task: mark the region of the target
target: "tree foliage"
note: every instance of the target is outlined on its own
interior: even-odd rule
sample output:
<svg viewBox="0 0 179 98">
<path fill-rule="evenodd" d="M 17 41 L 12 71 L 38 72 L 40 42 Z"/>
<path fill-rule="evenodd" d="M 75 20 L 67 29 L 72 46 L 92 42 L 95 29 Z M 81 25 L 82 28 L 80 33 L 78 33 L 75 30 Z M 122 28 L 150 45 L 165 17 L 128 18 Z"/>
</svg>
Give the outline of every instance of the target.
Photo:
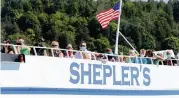
<svg viewBox="0 0 179 98">
<path fill-rule="evenodd" d="M 17 37 L 24 37 L 28 44 L 32 44 L 36 42 L 40 36 L 45 38 L 47 44 L 53 40 L 59 41 L 61 48 L 66 48 L 66 45 L 70 43 L 74 46 L 74 49 L 78 49 L 78 46 L 81 41 L 86 41 L 90 50 L 96 50 L 99 52 L 105 52 L 105 48 L 114 47 L 115 42 L 117 25 L 117 21 L 111 21 L 107 29 L 102 29 L 99 23 L 96 19 L 95 15 L 103 10 L 107 9 L 113 6 L 119 0 L 2 0 L 1 25 L 1 29 L 2 39 L 8 38 L 11 40 L 16 40 Z M 157 50 L 169 48 L 178 51 L 179 30 L 179 0 L 169 0 L 168 4 L 161 1 L 149 0 L 146 2 L 143 1 L 133 2 L 130 0 L 123 0 L 122 12 L 121 17 L 120 30 L 137 50 L 142 48 L 149 49 L 155 49 Z M 120 35 L 119 37 L 119 51 L 127 54 L 129 45 L 125 41 Z"/>
<path fill-rule="evenodd" d="M 170 37 L 166 38 L 163 42 L 163 49 L 171 49 L 175 51 L 179 51 L 179 38 L 175 37 Z"/>
</svg>

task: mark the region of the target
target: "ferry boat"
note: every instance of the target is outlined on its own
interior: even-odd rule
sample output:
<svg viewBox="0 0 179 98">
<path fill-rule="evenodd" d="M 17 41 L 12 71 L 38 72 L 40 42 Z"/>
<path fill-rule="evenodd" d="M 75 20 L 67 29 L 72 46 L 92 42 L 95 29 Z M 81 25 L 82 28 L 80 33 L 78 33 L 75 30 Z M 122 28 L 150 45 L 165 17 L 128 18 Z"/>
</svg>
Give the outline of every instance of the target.
<svg viewBox="0 0 179 98">
<path fill-rule="evenodd" d="M 72 57 L 74 58 L 65 57 L 63 58 L 51 56 L 41 56 L 37 55 L 36 48 L 43 48 L 51 50 L 53 52 L 53 48 L 42 47 L 28 46 L 35 51 L 35 55 L 26 55 L 19 59 L 19 54 L 7 54 L 1 53 L 1 68 L 0 73 L 1 87 L 1 91 L 0 97 L 3 98 L 51 98 L 67 98 L 65 97 L 72 98 L 109 98 L 144 98 L 148 97 L 157 98 L 163 98 L 174 97 L 179 98 L 179 77 L 178 79 L 179 71 L 179 62 L 175 64 L 170 65 L 154 65 L 152 58 L 146 58 L 151 60 L 152 64 L 134 63 L 126 63 L 118 61 L 108 61 L 107 56 L 108 58 L 109 54 L 100 54 L 107 58 L 100 59 L 94 58 L 88 59 L 78 58 Z M 82 54 L 83 51 L 77 51 L 73 50 L 74 53 L 78 53 Z M 122 55 L 111 55 L 119 59 Z M 15 51 L 17 45 L 12 45 Z M 93 55 L 93 52 L 88 52 L 88 54 Z M 69 51 L 64 49 L 60 49 L 63 51 Z M 130 59 L 134 57 L 126 56 Z M 179 61 L 179 59 L 172 59 L 176 61 Z M 1 44 L 2 46 L 6 44 Z"/>
</svg>

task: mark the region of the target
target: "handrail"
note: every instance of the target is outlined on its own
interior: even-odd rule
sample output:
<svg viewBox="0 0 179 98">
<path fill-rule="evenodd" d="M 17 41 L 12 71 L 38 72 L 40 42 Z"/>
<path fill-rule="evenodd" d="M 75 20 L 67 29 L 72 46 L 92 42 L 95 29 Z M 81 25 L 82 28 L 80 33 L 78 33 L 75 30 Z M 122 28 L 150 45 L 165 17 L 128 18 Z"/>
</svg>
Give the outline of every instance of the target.
<svg viewBox="0 0 179 98">
<path fill-rule="evenodd" d="M 149 59 L 152 65 L 154 64 L 153 59 L 155 58 L 147 57 L 140 57 L 134 56 L 118 55 L 112 54 L 98 53 L 89 51 L 85 51 L 71 50 L 57 48 L 43 47 L 33 46 L 29 46 L 23 45 L 26 47 L 33 49 L 35 56 L 39 56 L 37 54 L 36 48 L 47 49 L 49 49 L 51 51 L 52 55 L 52 57 L 56 57 L 54 55 L 54 51 L 52 50 L 57 50 L 57 49 L 61 51 L 66 51 L 67 57 L 68 59 L 69 57 L 68 51 L 77 52 L 75 53 L 80 53 L 81 58 L 79 59 L 84 59 L 83 54 L 83 53 L 87 53 L 85 54 L 90 55 L 91 58 L 88 59 L 93 60 L 97 60 L 97 57 L 94 55 L 96 54 L 100 55 L 104 57 L 105 57 L 105 59 L 109 60 L 109 56 L 113 57 L 113 59 L 117 59 L 114 61 L 118 62 L 122 62 L 120 60 L 121 58 L 124 59 L 124 57 L 127 58 L 129 58 L 129 62 L 131 63 L 135 63 L 136 62 L 132 62 L 134 58 L 139 64 L 144 64 L 143 59 Z M 16 48 L 19 46 L 24 46 L 22 45 L 6 44 L 1 43 L 1 46 L 6 46 L 4 45 L 8 46 L 12 46 L 15 52 L 15 54 L 19 54 L 18 53 Z M 179 58 L 177 59 L 170 59 L 171 61 L 175 60 L 179 62 Z M 162 64 L 164 62 L 163 60 Z M 172 61 L 171 63 L 173 63 Z M 173 67 L 173 64 L 172 65 Z M 179 67 L 179 64 L 178 65 Z"/>
</svg>

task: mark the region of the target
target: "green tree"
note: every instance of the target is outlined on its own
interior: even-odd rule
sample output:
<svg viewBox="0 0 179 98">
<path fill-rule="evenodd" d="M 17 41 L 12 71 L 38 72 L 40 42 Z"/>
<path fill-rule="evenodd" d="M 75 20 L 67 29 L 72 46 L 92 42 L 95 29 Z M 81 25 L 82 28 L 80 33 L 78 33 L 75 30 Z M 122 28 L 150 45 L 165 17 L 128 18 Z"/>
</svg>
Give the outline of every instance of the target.
<svg viewBox="0 0 179 98">
<path fill-rule="evenodd" d="M 99 39 L 96 39 L 96 41 L 94 43 L 96 47 L 98 52 L 105 52 L 106 48 L 110 48 L 111 47 L 110 44 L 109 40 L 107 38 L 103 37 Z"/>
<path fill-rule="evenodd" d="M 163 49 L 171 49 L 175 51 L 179 51 L 179 38 L 177 37 L 169 37 L 165 39 L 162 44 L 163 45 Z"/>
<path fill-rule="evenodd" d="M 30 11 L 32 11 L 32 6 L 30 2 L 28 1 L 30 0 L 24 0 L 23 5 L 23 9 L 25 12 Z"/>
<path fill-rule="evenodd" d="M 72 44 L 74 49 L 76 49 L 75 39 L 76 41 L 75 36 L 75 30 L 72 26 L 68 26 L 67 28 L 68 30 L 61 32 L 63 33 L 59 36 L 59 40 L 61 47 L 66 48 L 66 47 L 68 44 Z"/>
<path fill-rule="evenodd" d="M 147 33 L 145 33 L 143 32 L 142 40 L 143 44 L 142 42 L 142 47 L 140 48 L 149 49 L 155 49 L 156 48 L 156 44 L 155 40 L 153 36 Z"/>
<path fill-rule="evenodd" d="M 33 10 L 35 10 L 37 12 L 43 12 L 43 5 L 42 0 L 30 0 L 30 2 L 32 6 Z"/>
<path fill-rule="evenodd" d="M 78 48 L 78 44 L 82 41 L 86 41 L 89 49 L 93 51 L 97 50 L 100 52 L 104 52 L 104 48 L 112 46 L 115 44 L 117 25 L 117 21 L 111 21 L 109 25 L 106 29 L 102 29 L 99 23 L 96 18 L 96 14 L 104 10 L 111 8 L 118 0 L 61 0 L 2 0 L 1 25 L 1 32 L 3 39 L 8 37 L 15 41 L 17 35 L 18 36 L 23 35 L 24 39 L 26 36 L 30 43 L 37 42 L 38 38 L 42 36 L 44 37 L 47 43 L 53 40 L 59 41 L 62 48 L 66 48 L 66 45 L 69 43 L 73 44 L 74 48 Z M 146 2 L 142 1 L 138 1 L 124 0 L 122 10 L 120 26 L 120 31 L 137 50 L 143 48 L 147 48 L 159 50 L 166 48 L 163 45 L 164 39 L 172 37 L 179 38 L 179 18 L 178 20 L 179 12 L 179 0 L 171 0 L 167 3 L 162 2 L 164 1 L 149 0 Z M 119 36 L 119 47 L 122 51 L 127 50 L 125 46 L 129 46 L 123 38 Z M 175 43 L 171 47 L 177 47 Z M 125 49 L 122 50 L 121 47 Z"/>
<path fill-rule="evenodd" d="M 27 38 L 31 38 L 29 39 L 33 41 L 35 38 L 35 33 L 33 29 L 29 28 L 28 28 L 25 33 L 26 35 L 27 36 L 29 37 Z"/>
<path fill-rule="evenodd" d="M 179 0 L 177 3 L 176 1 L 173 5 L 173 12 L 174 18 L 176 22 L 179 22 L 179 5 L 178 7 L 179 3 Z"/>
<path fill-rule="evenodd" d="M 78 13 L 78 0 L 72 0 L 74 1 L 69 0 L 69 2 L 68 0 L 69 4 L 66 10 L 67 10 L 67 13 L 72 16 L 76 16 Z"/>
<path fill-rule="evenodd" d="M 129 50 L 131 49 L 127 47 L 122 45 L 119 45 L 118 48 L 118 54 L 122 55 L 129 55 Z M 121 53 L 122 53 L 123 54 L 121 54 Z"/>
<path fill-rule="evenodd" d="M 34 30 L 36 34 L 36 36 L 41 35 L 39 34 L 40 32 L 39 28 L 40 30 L 40 23 L 36 15 L 29 11 L 28 12 L 21 16 L 18 21 L 19 26 L 21 29 L 21 30 L 25 32 L 28 28 L 30 28 L 34 29 Z"/>
<path fill-rule="evenodd" d="M 27 36 L 23 34 L 18 33 L 14 33 L 16 34 L 13 34 L 6 37 L 10 40 L 12 44 L 16 44 L 16 40 L 20 37 L 24 39 L 25 41 L 26 46 L 27 45 L 31 45 L 32 43 L 31 39 Z"/>
</svg>

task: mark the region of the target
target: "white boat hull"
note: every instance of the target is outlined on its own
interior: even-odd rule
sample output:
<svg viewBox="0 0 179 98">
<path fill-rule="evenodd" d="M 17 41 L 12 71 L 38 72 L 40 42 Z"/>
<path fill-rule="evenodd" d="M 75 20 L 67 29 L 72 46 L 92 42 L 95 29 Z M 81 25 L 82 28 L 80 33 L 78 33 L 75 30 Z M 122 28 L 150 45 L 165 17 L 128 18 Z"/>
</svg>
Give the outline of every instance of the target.
<svg viewBox="0 0 179 98">
<path fill-rule="evenodd" d="M 56 98 L 72 98 L 70 97 L 77 98 L 96 98 L 100 97 L 104 98 L 107 97 L 111 97 L 116 98 L 122 96 L 122 98 L 151 98 L 149 97 L 156 98 L 168 98 L 169 96 L 173 98 L 179 98 L 179 77 L 178 79 L 179 71 L 179 66 L 165 66 L 149 65 L 131 64 L 112 62 L 106 62 L 106 63 L 99 61 L 86 60 L 80 59 L 60 58 L 50 57 L 30 56 L 26 56 L 26 63 L 19 63 L 1 62 L 1 93 L 0 98 L 8 98 L 18 96 L 18 98 L 47 98 L 51 97 Z"/>
</svg>

